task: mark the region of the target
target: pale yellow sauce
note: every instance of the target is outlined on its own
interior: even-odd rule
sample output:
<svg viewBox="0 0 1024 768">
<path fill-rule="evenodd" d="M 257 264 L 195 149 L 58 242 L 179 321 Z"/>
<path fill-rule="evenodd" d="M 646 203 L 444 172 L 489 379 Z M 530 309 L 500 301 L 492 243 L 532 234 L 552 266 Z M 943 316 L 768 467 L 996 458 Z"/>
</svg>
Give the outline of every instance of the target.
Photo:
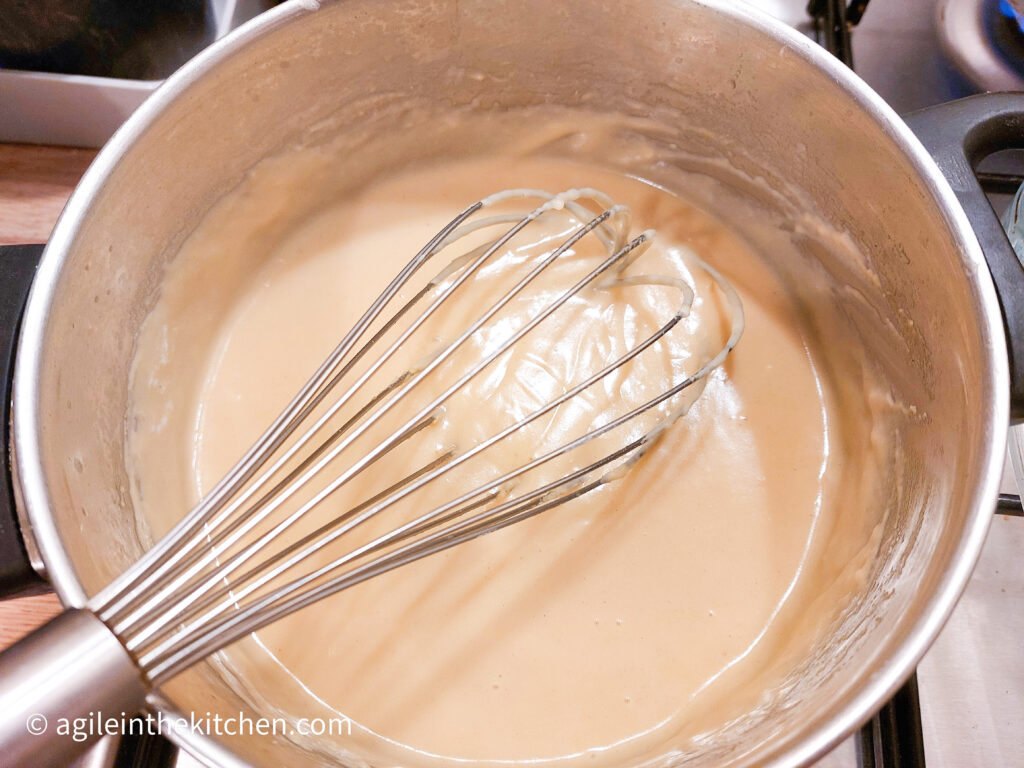
<svg viewBox="0 0 1024 768">
<path fill-rule="evenodd" d="M 819 565 L 823 535 L 837 536 L 843 487 L 841 446 L 829 385 L 819 375 L 796 309 L 765 263 L 718 222 L 665 191 L 597 167 L 548 159 L 500 158 L 408 170 L 336 202 L 301 225 L 250 274 L 217 270 L 218 252 L 235 248 L 254 222 L 214 217 L 188 241 L 141 336 L 136 363 L 129 447 L 136 504 L 156 535 L 162 533 L 208 490 L 261 432 L 386 283 L 439 227 L 469 203 L 499 189 L 522 186 L 554 190 L 591 185 L 632 208 L 638 227 L 654 227 L 667 254 L 688 246 L 727 276 L 742 296 L 747 326 L 741 342 L 689 412 L 623 480 L 545 515 L 357 586 L 259 632 L 258 642 L 240 643 L 222 656 L 255 703 L 298 718 L 342 714 L 352 720 L 352 735 L 297 741 L 330 754 L 350 753 L 378 764 L 411 766 L 455 759 L 473 762 L 586 760 L 588 765 L 622 765 L 658 754 L 753 708 L 786 670 L 784 659 L 798 657 L 842 605 L 814 599 L 832 583 L 836 567 Z M 445 435 L 426 447 L 477 440 L 491 413 L 510 408 L 509 381 L 498 377 L 478 384 L 446 412 Z M 697 306 L 684 343 L 716 344 L 722 308 L 710 299 Z M 580 332 L 615 335 L 615 318 Z M 288 203 L 271 195 L 265 203 L 268 213 Z M 555 360 L 547 375 L 567 376 Z"/>
</svg>

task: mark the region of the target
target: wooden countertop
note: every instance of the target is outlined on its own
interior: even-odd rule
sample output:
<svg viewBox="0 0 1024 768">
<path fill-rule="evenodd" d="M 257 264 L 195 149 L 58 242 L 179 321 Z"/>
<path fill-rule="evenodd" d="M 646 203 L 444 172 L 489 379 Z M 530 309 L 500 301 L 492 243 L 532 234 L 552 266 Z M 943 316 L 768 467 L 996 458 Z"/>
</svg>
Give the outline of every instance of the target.
<svg viewBox="0 0 1024 768">
<path fill-rule="evenodd" d="M 92 150 L 55 147 L 0 144 L 0 245 L 27 243 L 42 243 L 46 241 L 68 197 L 96 153 Z M 4 648 L 60 611 L 60 605 L 55 596 L 53 594 L 0 602 L 0 649 Z"/>
</svg>

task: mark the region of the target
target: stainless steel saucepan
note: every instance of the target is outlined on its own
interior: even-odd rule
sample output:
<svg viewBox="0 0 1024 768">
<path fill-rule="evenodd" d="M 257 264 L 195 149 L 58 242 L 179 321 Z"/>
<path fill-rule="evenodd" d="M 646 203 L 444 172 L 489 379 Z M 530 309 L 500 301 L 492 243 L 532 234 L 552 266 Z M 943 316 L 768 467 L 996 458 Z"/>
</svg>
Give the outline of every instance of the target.
<svg viewBox="0 0 1024 768">
<path fill-rule="evenodd" d="M 126 123 L 100 154 L 71 198 L 35 272 L 11 261 L 3 311 L 14 369 L 10 429 L 11 519 L 1 520 L 4 586 L 9 593 L 40 572 L 68 606 L 79 606 L 141 554 L 124 457 L 129 370 L 138 328 L 155 300 L 166 265 L 208 209 L 266 156 L 322 146 L 347 146 L 359 163 L 331 166 L 340 189 L 406 162 L 467 151 L 443 130 L 445 114 L 506 116 L 540 105 L 631 115 L 634 134 L 620 137 L 626 150 L 608 160 L 696 200 L 773 258 L 822 335 L 843 325 L 852 344 L 835 345 L 836 371 L 875 366 L 893 382 L 893 403 L 907 393 L 915 408 L 894 420 L 883 482 L 865 494 L 879 523 L 877 550 L 865 585 L 804 664 L 793 670 L 784 693 L 704 746 L 678 745 L 696 765 L 799 765 L 819 757 L 869 717 L 910 674 L 952 610 L 978 556 L 995 503 L 1009 418 L 1024 412 L 1024 276 L 970 170 L 980 155 L 1024 138 L 1024 96 L 978 97 L 909 119 L 927 146 L 864 83 L 808 40 L 766 16 L 729 0 L 517 0 L 500 4 L 482 0 L 290 0 L 213 46 L 181 69 Z M 258 736 L 222 740 L 188 730 L 172 734 L 179 745 L 210 766 L 315 765 L 317 759 L 284 740 Z M 200 664 L 151 697 L 148 706 L 163 713 L 252 711 L 212 667 Z M 890 407 L 869 397 L 847 376 L 842 391 L 868 407 Z M 15 351 L 13 331 L 31 277 Z M 317 204 L 297 195 L 295 217 Z M 9 738 L 23 724 L 2 724 Z"/>
</svg>

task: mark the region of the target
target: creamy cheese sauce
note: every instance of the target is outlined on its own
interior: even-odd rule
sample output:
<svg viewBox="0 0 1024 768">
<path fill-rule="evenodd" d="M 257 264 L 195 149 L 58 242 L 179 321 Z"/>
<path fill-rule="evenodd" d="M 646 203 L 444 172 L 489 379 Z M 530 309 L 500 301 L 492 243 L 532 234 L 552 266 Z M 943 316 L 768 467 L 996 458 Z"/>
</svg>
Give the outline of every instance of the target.
<svg viewBox="0 0 1024 768">
<path fill-rule="evenodd" d="M 372 580 L 273 625 L 220 654 L 220 662 L 246 696 L 264 710 L 297 718 L 343 716 L 351 721 L 350 734 L 295 738 L 302 746 L 339 759 L 409 766 L 451 762 L 622 765 L 654 757 L 753 709 L 841 608 L 841 601 L 819 599 L 834 586 L 837 567 L 820 561 L 826 537 L 862 535 L 865 521 L 840 516 L 846 484 L 839 408 L 819 371 L 798 311 L 765 262 L 719 222 L 661 188 L 595 166 L 549 158 L 493 157 L 407 169 L 331 203 L 296 227 L 270 254 L 247 270 L 219 266 L 221 253 L 237 253 L 257 228 L 251 216 L 211 215 L 182 249 L 140 338 L 134 372 L 128 450 L 136 507 L 155 536 L 164 532 L 220 478 L 276 415 L 388 281 L 435 232 L 465 205 L 499 189 L 595 187 L 631 209 L 637 226 L 657 229 L 660 266 L 684 269 L 688 248 L 726 275 L 742 296 L 747 325 L 742 340 L 687 413 L 625 478 L 554 511 Z M 442 436 L 431 436 L 424 449 L 472 443 L 494 427 L 492 420 L 550 391 L 524 378 L 492 376 L 476 383 L 446 410 Z M 542 333 L 527 353 L 543 363 L 540 377 L 560 381 L 573 375 L 573 350 L 622 346 L 623 316 L 599 312 L 583 322 Z M 705 283 L 690 320 L 663 362 L 669 369 L 695 348 L 715 348 L 723 330 L 722 310 Z M 269 188 L 249 208 L 271 217 L 289 201 Z M 561 417 L 567 429 L 592 417 L 599 403 Z M 321 522 L 338 507 L 317 510 Z"/>
</svg>

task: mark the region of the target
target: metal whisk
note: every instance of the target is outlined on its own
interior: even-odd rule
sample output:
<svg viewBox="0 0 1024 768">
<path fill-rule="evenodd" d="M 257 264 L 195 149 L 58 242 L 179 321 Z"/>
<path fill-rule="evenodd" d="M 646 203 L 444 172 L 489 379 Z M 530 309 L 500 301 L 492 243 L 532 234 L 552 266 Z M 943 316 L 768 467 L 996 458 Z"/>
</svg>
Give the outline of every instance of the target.
<svg viewBox="0 0 1024 768">
<path fill-rule="evenodd" d="M 185 518 L 83 609 L 71 609 L 0 656 L 0 747 L 9 766 L 56 763 L 83 746 L 71 740 L 33 736 L 25 731 L 26 716 L 73 717 L 92 712 L 131 713 L 140 710 L 149 691 L 215 651 L 291 613 L 370 578 L 564 504 L 621 477 L 698 396 L 709 374 L 722 363 L 741 335 L 744 317 L 737 293 L 717 271 L 691 254 L 679 274 L 631 274 L 630 269 L 656 237 L 648 230 L 629 240 L 630 212 L 594 189 L 578 189 L 554 195 L 534 190 L 502 191 L 466 208 L 432 238 L 371 305 L 270 427 Z M 446 444 L 443 425 L 460 421 L 451 410 L 487 375 L 516 375 L 517 358 L 541 326 L 561 331 L 587 321 L 587 303 L 600 293 L 609 307 L 630 303 L 620 293 L 655 291 L 665 316 L 635 324 L 622 349 L 589 355 L 595 361 L 523 411 L 503 415 L 492 432 L 475 437 L 469 445 Z M 713 294 L 699 297 L 723 307 L 723 340 L 706 349 L 691 349 L 683 362 L 664 351 L 698 299 L 691 269 L 703 271 Z M 564 414 L 593 402 L 598 392 L 611 392 L 575 432 L 566 433 Z M 423 279 L 422 267 L 451 253 L 440 270 Z M 630 388 L 643 396 L 616 397 L 631 376 Z M 453 316 L 459 325 L 446 338 L 444 321 Z"/>
</svg>

